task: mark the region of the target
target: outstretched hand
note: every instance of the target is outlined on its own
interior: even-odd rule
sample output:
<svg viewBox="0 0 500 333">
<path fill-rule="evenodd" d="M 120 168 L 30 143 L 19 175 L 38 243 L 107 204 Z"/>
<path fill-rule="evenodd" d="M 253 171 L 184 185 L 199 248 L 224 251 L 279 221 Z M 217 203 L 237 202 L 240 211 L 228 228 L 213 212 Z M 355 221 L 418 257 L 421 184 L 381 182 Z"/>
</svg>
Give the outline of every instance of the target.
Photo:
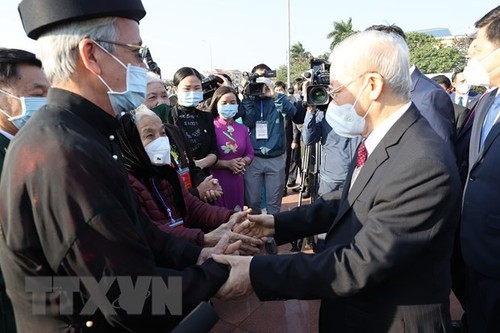
<svg viewBox="0 0 500 333">
<path fill-rule="evenodd" d="M 263 243 L 259 238 L 249 236 L 239 233 L 232 232 L 234 228 L 245 220 L 251 210 L 249 209 L 244 211 L 232 214 L 228 222 L 220 225 L 219 227 L 209 233 L 205 234 L 205 246 L 212 246 L 216 244 L 224 235 L 228 235 L 230 242 L 241 241 L 239 249 L 241 254 L 258 254 Z"/>
<path fill-rule="evenodd" d="M 243 222 L 236 225 L 233 231 L 237 233 L 253 237 L 260 238 L 274 235 L 275 231 L 274 224 L 274 215 L 248 215 L 247 220 Z"/>
<path fill-rule="evenodd" d="M 239 253 L 238 251 L 242 243 L 241 239 L 237 241 L 232 243 L 230 235 L 226 233 L 222 236 L 217 244 L 213 247 L 207 247 L 202 249 L 198 258 L 197 264 L 201 265 L 204 262 L 208 259 L 214 254 L 233 254 L 238 255 Z"/>
<path fill-rule="evenodd" d="M 253 290 L 250 279 L 250 263 L 253 257 L 246 256 L 246 257 L 239 256 L 219 255 L 212 255 L 213 259 L 217 262 L 230 266 L 230 273 L 227 280 L 217 292 L 216 297 L 223 300 L 234 300 L 245 296 L 251 294 Z"/>
</svg>

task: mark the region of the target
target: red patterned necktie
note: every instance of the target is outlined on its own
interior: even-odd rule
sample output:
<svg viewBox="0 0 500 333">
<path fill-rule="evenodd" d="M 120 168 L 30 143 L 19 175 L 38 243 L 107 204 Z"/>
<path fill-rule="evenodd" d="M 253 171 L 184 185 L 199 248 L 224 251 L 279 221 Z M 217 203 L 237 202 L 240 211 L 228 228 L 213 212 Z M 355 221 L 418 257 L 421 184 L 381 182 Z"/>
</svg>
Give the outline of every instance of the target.
<svg viewBox="0 0 500 333">
<path fill-rule="evenodd" d="M 365 144 L 365 139 L 363 139 L 358 149 L 357 156 L 356 164 L 356 168 L 358 168 L 362 166 L 366 162 L 367 156 L 367 150 Z"/>
</svg>

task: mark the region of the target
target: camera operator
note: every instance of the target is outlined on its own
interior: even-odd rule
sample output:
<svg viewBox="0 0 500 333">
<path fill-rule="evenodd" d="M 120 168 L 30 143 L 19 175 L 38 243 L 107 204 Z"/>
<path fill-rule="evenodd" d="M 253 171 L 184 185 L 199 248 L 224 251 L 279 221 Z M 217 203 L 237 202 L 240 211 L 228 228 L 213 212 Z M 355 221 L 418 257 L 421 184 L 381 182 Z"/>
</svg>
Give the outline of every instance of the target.
<svg viewBox="0 0 500 333">
<path fill-rule="evenodd" d="M 227 86 L 233 88 L 232 80 L 228 74 L 224 73 L 215 73 L 217 74 L 212 74 L 206 77 L 202 80 L 203 102 L 196 107 L 200 110 L 210 112 L 210 108 L 212 97 L 217 89 L 222 86 Z"/>
<path fill-rule="evenodd" d="M 244 97 L 241 103 L 243 110 L 243 123 L 249 128 L 251 141 L 254 149 L 254 160 L 247 168 L 245 175 L 245 199 L 248 207 L 252 209 L 253 214 L 261 214 L 261 194 L 263 182 L 266 190 L 267 214 L 274 214 L 280 211 L 282 196 L 285 183 L 285 155 L 286 143 L 284 129 L 284 117 L 294 117 L 296 109 L 285 94 L 275 93 L 272 81 L 268 77 L 271 70 L 266 64 L 259 64 L 253 68 L 251 73 L 242 88 Z"/>
<path fill-rule="evenodd" d="M 311 145 L 317 142 L 321 142 L 321 151 L 319 173 L 319 185 L 318 194 L 319 196 L 339 189 L 343 186 L 348 170 L 349 165 L 355 155 L 356 149 L 360 142 L 360 137 L 358 136 L 351 138 L 339 136 L 328 123 L 325 118 L 326 111 L 320 110 L 316 106 L 308 105 L 302 132 L 302 139 L 305 145 Z"/>
<path fill-rule="evenodd" d="M 285 117 L 286 152 L 285 171 L 285 176 L 286 184 L 283 191 L 283 197 L 288 195 L 287 190 L 288 187 L 295 187 L 298 172 L 300 172 L 301 156 L 301 148 L 300 143 L 301 129 L 302 125 L 294 123 L 292 117 Z M 278 93 L 287 94 L 286 84 L 280 80 L 275 83 L 275 92 Z M 293 94 L 288 94 L 289 99 L 297 108 L 297 102 Z"/>
<path fill-rule="evenodd" d="M 360 136 L 352 137 L 344 137 L 335 132 L 326 120 L 326 107 L 329 102 L 333 102 L 331 97 L 325 94 L 326 98 L 326 104 L 318 105 L 310 102 L 307 106 L 307 111 L 304 121 L 304 126 L 302 132 L 302 140 L 307 145 L 311 145 L 321 141 L 321 151 L 319 171 L 319 183 L 318 196 L 338 190 L 342 187 L 347 175 L 349 166 L 356 152 L 357 147 L 360 142 Z M 307 87 L 309 87 L 323 80 L 318 75 L 329 76 L 329 64 L 322 60 L 313 60 L 311 74 L 310 78 L 304 82 L 302 91 L 305 93 L 304 101 L 309 102 L 314 98 L 306 94 L 312 90 Z M 317 69 L 318 63 L 324 62 L 322 70 Z M 324 85 L 325 92 L 329 92 L 328 85 Z"/>
</svg>

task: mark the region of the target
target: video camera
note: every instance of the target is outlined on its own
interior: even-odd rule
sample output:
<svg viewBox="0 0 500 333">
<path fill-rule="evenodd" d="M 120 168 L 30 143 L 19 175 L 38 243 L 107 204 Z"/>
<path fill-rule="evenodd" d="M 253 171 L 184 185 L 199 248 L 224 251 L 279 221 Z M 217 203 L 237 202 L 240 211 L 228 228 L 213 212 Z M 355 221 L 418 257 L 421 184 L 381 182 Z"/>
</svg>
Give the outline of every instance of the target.
<svg viewBox="0 0 500 333">
<path fill-rule="evenodd" d="M 214 93 L 224 82 L 220 77 L 214 75 L 210 75 L 205 78 L 202 81 L 203 100 L 206 100 L 212 97 Z"/>
<path fill-rule="evenodd" d="M 161 70 L 157 64 L 158 63 L 154 62 L 149 49 L 147 49 L 146 58 L 147 65 L 150 71 L 156 73 L 157 75 L 161 77 Z"/>
<path fill-rule="evenodd" d="M 329 72 L 330 68 L 330 62 L 324 59 L 312 59 L 310 62 L 311 69 L 307 71 L 301 75 L 312 83 L 308 86 L 306 90 L 306 103 L 309 105 L 317 105 L 315 106 L 327 105 L 330 101 L 330 97 L 328 92 L 330 81 L 330 76 Z"/>
<path fill-rule="evenodd" d="M 276 70 L 270 70 L 272 71 L 267 71 L 262 75 L 254 73 L 243 72 L 243 77 L 248 83 L 242 92 L 245 96 L 261 96 L 265 94 L 265 90 L 266 86 L 264 82 L 256 82 L 257 78 L 261 77 L 272 78 L 276 77 Z"/>
</svg>

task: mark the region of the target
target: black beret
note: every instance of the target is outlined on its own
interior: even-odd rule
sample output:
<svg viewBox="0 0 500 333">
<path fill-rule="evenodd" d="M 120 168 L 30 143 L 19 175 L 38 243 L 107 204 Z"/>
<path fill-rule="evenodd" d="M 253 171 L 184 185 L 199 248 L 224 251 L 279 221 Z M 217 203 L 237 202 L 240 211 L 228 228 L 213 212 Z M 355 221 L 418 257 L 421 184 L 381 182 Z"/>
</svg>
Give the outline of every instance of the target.
<svg viewBox="0 0 500 333">
<path fill-rule="evenodd" d="M 119 17 L 131 19 L 138 22 L 145 16 L 146 12 L 142 4 L 141 0 L 23 0 L 19 5 L 18 9 L 20 14 L 24 29 L 28 37 L 36 40 L 41 34 L 62 23 L 87 20 L 90 19 L 104 17 Z"/>
</svg>

